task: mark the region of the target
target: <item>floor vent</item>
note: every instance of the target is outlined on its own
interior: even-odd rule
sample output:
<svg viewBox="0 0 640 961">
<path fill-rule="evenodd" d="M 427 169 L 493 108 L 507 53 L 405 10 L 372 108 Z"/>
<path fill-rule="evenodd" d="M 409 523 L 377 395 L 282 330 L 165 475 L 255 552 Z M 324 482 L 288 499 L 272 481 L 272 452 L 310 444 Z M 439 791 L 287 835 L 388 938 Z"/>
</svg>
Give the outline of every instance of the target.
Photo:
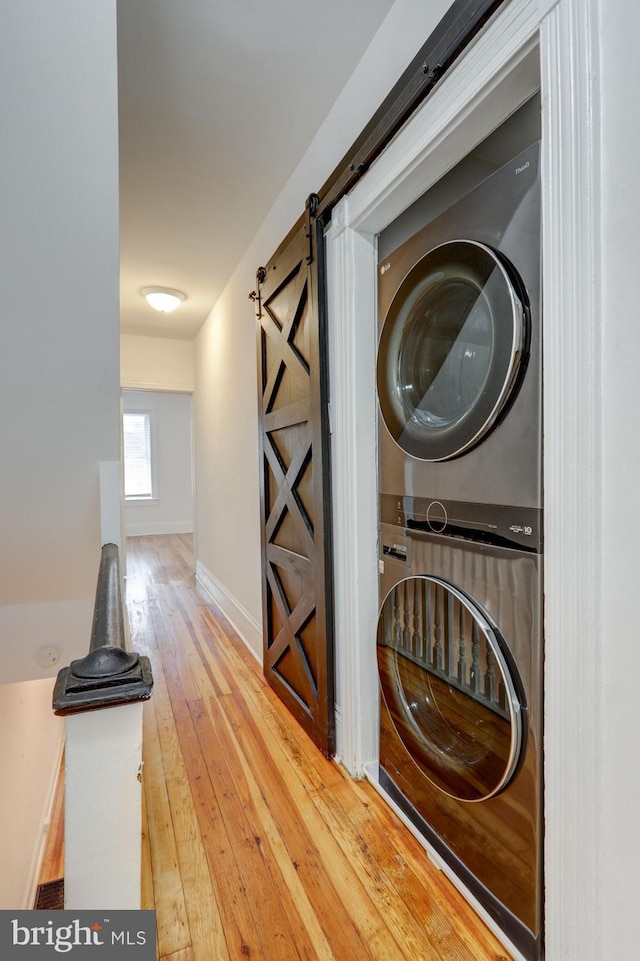
<svg viewBox="0 0 640 961">
<path fill-rule="evenodd" d="M 39 885 L 37 890 L 34 910 L 62 910 L 64 907 L 64 879 L 62 878 Z"/>
</svg>

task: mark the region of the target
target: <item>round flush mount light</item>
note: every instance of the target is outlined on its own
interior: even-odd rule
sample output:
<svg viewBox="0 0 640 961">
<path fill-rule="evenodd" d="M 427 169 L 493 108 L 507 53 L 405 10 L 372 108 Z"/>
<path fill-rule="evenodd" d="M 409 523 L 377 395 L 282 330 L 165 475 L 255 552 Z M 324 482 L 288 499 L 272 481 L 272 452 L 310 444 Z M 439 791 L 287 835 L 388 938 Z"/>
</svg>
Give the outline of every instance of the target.
<svg viewBox="0 0 640 961">
<path fill-rule="evenodd" d="M 186 299 L 186 295 L 182 292 L 171 288 L 153 287 L 143 287 L 140 292 L 145 298 L 152 308 L 160 312 L 168 313 L 174 310 Z"/>
</svg>

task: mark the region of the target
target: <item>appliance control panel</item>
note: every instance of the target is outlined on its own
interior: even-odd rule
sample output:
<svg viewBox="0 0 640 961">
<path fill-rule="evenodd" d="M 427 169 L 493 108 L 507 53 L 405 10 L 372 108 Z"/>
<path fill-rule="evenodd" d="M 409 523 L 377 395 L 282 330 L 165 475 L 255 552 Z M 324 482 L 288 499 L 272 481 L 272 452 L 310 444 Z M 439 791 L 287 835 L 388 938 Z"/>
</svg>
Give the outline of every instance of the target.
<svg viewBox="0 0 640 961">
<path fill-rule="evenodd" d="M 382 494 L 380 498 L 380 522 L 408 530 L 413 530 L 528 550 L 534 553 L 542 552 L 542 509 L 513 507 L 434 499 L 404 495 Z"/>
</svg>

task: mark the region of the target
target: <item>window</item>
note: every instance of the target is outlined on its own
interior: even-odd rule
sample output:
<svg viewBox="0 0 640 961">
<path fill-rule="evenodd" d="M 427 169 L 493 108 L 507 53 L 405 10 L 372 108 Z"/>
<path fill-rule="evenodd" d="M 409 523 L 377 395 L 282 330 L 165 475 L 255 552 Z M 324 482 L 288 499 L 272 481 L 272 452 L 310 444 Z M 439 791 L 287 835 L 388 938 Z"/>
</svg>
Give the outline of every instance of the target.
<svg viewBox="0 0 640 961">
<path fill-rule="evenodd" d="M 151 411 L 136 410 L 123 412 L 124 483 L 125 493 L 125 499 L 152 499 L 154 495 L 154 482 L 152 460 Z"/>
</svg>

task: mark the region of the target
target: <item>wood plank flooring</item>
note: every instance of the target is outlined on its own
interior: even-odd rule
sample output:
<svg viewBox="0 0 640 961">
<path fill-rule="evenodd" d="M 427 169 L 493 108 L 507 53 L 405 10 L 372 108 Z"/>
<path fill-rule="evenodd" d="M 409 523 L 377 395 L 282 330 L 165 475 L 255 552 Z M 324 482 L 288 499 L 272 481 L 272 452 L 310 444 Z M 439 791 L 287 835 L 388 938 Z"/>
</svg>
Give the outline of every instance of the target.
<svg viewBox="0 0 640 961">
<path fill-rule="evenodd" d="M 64 757 L 63 757 L 58 776 L 52 806 L 43 862 L 38 881 L 40 885 L 51 883 L 64 877 Z"/>
<path fill-rule="evenodd" d="M 195 592 L 191 540 L 186 534 L 132 538 L 127 541 L 127 600 L 134 649 L 151 657 L 155 684 L 154 693 L 144 710 L 143 906 L 157 910 L 158 958 L 176 961 L 423 961 L 508 961 L 506 952 L 369 784 L 352 780 L 338 763 L 325 760 L 265 683 L 257 663 L 216 607 Z"/>
</svg>

